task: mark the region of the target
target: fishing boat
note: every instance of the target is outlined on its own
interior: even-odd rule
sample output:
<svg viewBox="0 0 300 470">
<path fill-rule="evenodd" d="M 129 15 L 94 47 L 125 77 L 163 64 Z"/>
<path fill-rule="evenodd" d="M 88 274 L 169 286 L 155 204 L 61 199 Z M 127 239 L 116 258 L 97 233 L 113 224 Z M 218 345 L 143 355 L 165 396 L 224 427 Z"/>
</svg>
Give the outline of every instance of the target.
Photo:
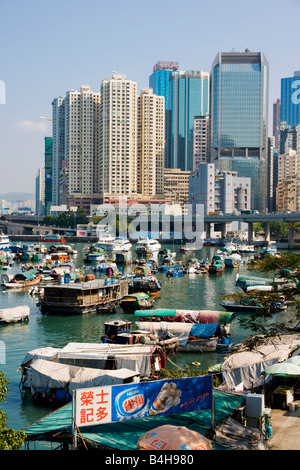
<svg viewBox="0 0 300 470">
<path fill-rule="evenodd" d="M 212 274 L 221 273 L 223 272 L 225 268 L 224 257 L 220 255 L 215 255 L 213 258 L 208 270 L 209 273 Z"/>
<path fill-rule="evenodd" d="M 241 260 L 241 256 L 237 253 L 233 253 L 233 254 L 226 256 L 224 260 L 225 264 L 225 268 L 234 268 L 239 267 Z"/>
<path fill-rule="evenodd" d="M 51 253 L 60 252 L 65 252 L 72 255 L 76 255 L 77 254 L 77 250 L 76 250 L 70 245 L 63 244 L 61 245 L 56 245 L 50 246 L 49 250 L 47 250 Z"/>
<path fill-rule="evenodd" d="M 116 305 L 120 302 L 121 298 L 128 294 L 128 281 L 121 279 L 95 279 L 95 275 L 89 275 L 82 281 L 72 283 L 47 285 L 44 286 L 44 294 L 39 303 L 42 313 L 58 314 L 62 315 L 110 312 L 115 312 Z"/>
<path fill-rule="evenodd" d="M 84 261 L 86 263 L 96 263 L 101 262 L 106 260 L 106 253 L 104 249 L 99 247 L 97 248 L 96 249 L 93 245 L 90 250 L 85 256 Z"/>
<path fill-rule="evenodd" d="M 160 341 L 163 341 L 164 339 L 177 338 L 179 343 L 179 351 L 186 352 L 215 352 L 221 336 L 221 329 L 219 324 L 193 324 L 177 322 L 169 322 L 163 321 L 153 322 L 137 321 L 136 324 L 139 330 L 155 333 Z M 140 316 L 140 312 L 136 310 L 135 315 Z"/>
<path fill-rule="evenodd" d="M 2 233 L 1 235 L 0 233 L 0 251 L 3 250 L 7 251 L 8 250 L 10 249 L 11 244 L 8 236 Z"/>
<path fill-rule="evenodd" d="M 159 296 L 162 286 L 155 276 L 143 276 L 139 277 L 133 277 L 129 282 L 129 294 L 138 293 L 140 292 L 149 293 L 152 298 L 158 296 Z"/>
<path fill-rule="evenodd" d="M 8 324 L 12 323 L 29 321 L 30 311 L 30 310 L 29 306 L 25 305 L 21 306 L 15 307 L 14 308 L 0 309 L 0 324 Z"/>
<path fill-rule="evenodd" d="M 148 254 L 158 253 L 161 247 L 161 245 L 158 240 L 146 237 L 139 240 L 138 240 L 136 248 L 136 252 L 138 255 L 141 254 L 143 255 Z"/>
<path fill-rule="evenodd" d="M 254 254 L 258 252 L 254 246 L 255 245 L 240 245 L 238 249 L 238 252 L 241 254 Z"/>
<path fill-rule="evenodd" d="M 226 310 L 231 312 L 252 313 L 262 312 L 266 308 L 272 312 L 282 311 L 287 309 L 287 304 L 283 302 L 271 302 L 268 306 L 264 306 L 255 299 L 242 299 L 236 303 L 222 303 L 221 306 Z"/>
<path fill-rule="evenodd" d="M 169 277 L 182 277 L 184 273 L 184 269 L 180 266 L 179 267 L 177 266 L 178 267 L 173 267 L 169 268 L 169 269 L 166 274 Z"/>
<path fill-rule="evenodd" d="M 166 368 L 165 355 L 172 354 L 178 350 L 179 343 L 177 338 L 171 338 L 160 341 L 158 337 L 152 331 L 138 330 L 131 330 L 132 322 L 120 320 L 115 320 L 110 322 L 105 322 L 105 335 L 101 338 L 104 343 L 112 344 L 129 344 L 134 345 L 139 343 L 152 347 L 151 360 L 152 364 L 156 363 L 155 367 L 162 368 Z"/>
<path fill-rule="evenodd" d="M 54 242 L 60 243 L 64 243 L 65 241 L 65 240 L 62 236 L 57 234 L 52 234 L 54 235 L 47 235 L 42 237 L 41 240 L 43 242 L 47 242 L 56 243 Z"/>
<path fill-rule="evenodd" d="M 24 288 L 36 285 L 40 283 L 41 279 L 41 275 L 38 269 L 29 269 L 28 271 L 21 273 L 17 273 L 12 279 L 7 282 L 3 282 L 3 285 L 8 289 L 17 289 Z"/>
<path fill-rule="evenodd" d="M 134 313 L 136 309 L 137 310 L 151 309 L 153 306 L 155 302 L 155 300 L 151 298 L 149 293 L 141 292 L 142 293 L 129 294 L 123 297 L 120 302 L 120 306 L 124 312 L 125 313 Z"/>
</svg>

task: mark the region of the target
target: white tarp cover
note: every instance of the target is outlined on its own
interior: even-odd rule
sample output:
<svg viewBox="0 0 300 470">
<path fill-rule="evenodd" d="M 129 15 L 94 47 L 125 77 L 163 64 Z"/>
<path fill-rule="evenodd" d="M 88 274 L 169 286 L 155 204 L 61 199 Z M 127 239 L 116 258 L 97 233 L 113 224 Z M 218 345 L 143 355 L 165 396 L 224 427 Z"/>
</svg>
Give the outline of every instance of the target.
<svg viewBox="0 0 300 470">
<path fill-rule="evenodd" d="M 143 376 L 149 375 L 151 371 L 151 355 L 153 351 L 153 346 L 141 345 L 119 345 L 103 343 L 70 343 L 58 352 L 58 358 L 59 362 L 67 362 L 82 366 L 98 368 L 106 366 L 104 361 L 112 359 L 114 362 L 117 368 L 127 368 L 133 371 L 137 372 Z"/>
<path fill-rule="evenodd" d="M 147 322 L 140 321 L 136 322 L 138 329 L 145 331 L 152 332 L 158 335 L 159 338 L 169 335 L 177 337 L 179 342 L 180 346 L 186 346 L 186 344 L 190 335 L 191 330 L 194 324 L 190 323 L 185 323 L 177 322 L 179 323 L 162 321 L 158 322 Z"/>
<path fill-rule="evenodd" d="M 116 370 L 103 370 L 79 367 L 62 364 L 41 359 L 36 359 L 31 365 L 30 372 L 28 375 L 27 385 L 31 386 L 35 389 L 41 388 L 45 389 L 54 388 L 64 388 L 68 385 L 68 392 L 71 394 L 73 390 L 78 388 L 89 387 L 106 386 L 118 384 L 122 384 L 124 380 L 129 378 L 133 379 L 137 374 L 131 370 L 126 369 L 124 368 Z"/>
<path fill-rule="evenodd" d="M 31 361 L 35 360 L 36 359 L 45 359 L 49 361 L 54 361 L 57 357 L 57 355 L 60 350 L 56 348 L 50 347 L 46 347 L 42 348 L 39 348 L 31 351 L 27 353 L 23 360 L 21 364 L 21 366 L 25 366 L 26 365 Z"/>
<path fill-rule="evenodd" d="M 30 312 L 30 307 L 25 305 L 24 306 L 20 306 L 12 308 L 2 309 L 0 309 L 0 321 L 8 321 L 6 322 L 20 320 L 24 319 L 29 318 Z"/>
<path fill-rule="evenodd" d="M 283 361 L 288 358 L 292 351 L 300 345 L 300 334 L 282 335 L 270 338 L 268 343 L 257 347 L 252 351 L 242 350 L 227 357 L 221 367 L 223 378 L 226 385 L 229 389 L 233 389 L 242 382 L 245 389 L 250 389 L 252 386 L 257 387 L 262 385 L 272 378 L 261 375 L 266 368 L 275 363 Z"/>
</svg>

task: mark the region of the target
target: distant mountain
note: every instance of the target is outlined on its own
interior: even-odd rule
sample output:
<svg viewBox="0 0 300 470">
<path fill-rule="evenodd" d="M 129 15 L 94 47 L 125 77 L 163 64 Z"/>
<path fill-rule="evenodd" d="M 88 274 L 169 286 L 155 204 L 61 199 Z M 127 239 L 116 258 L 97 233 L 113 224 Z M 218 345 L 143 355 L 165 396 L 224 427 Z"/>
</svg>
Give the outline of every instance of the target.
<svg viewBox="0 0 300 470">
<path fill-rule="evenodd" d="M 0 199 L 3 199 L 9 202 L 17 202 L 29 200 L 35 200 L 35 195 L 34 193 L 16 192 L 7 192 L 9 193 L 0 194 Z"/>
</svg>

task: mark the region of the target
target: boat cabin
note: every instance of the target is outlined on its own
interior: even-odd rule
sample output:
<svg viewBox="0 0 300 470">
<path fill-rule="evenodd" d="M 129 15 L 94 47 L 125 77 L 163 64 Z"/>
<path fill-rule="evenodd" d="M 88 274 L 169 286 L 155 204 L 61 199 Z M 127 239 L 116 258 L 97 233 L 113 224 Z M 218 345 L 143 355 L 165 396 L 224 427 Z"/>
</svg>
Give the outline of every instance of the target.
<svg viewBox="0 0 300 470">
<path fill-rule="evenodd" d="M 78 282 L 68 284 L 50 285 L 44 287 L 44 295 L 41 299 L 40 304 L 41 311 L 44 313 L 70 314 L 114 311 L 117 304 L 119 303 L 123 296 L 128 294 L 128 282 L 125 280 L 117 279 L 105 280 L 95 279 L 90 281 Z"/>
</svg>

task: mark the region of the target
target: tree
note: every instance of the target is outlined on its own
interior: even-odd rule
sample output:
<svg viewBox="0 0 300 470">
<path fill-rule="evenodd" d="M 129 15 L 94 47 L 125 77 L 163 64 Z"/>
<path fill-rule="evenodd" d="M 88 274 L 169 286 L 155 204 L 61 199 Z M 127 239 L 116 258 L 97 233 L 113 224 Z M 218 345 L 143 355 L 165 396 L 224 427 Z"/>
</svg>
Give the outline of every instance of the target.
<svg viewBox="0 0 300 470">
<path fill-rule="evenodd" d="M 230 294 L 224 297 L 237 301 L 247 298 L 252 300 L 262 306 L 262 310 L 258 313 L 253 313 L 250 318 L 239 319 L 241 325 L 246 328 L 250 328 L 255 333 L 270 336 L 287 330 L 287 323 L 279 323 L 274 320 L 272 305 L 285 301 L 289 301 L 293 302 L 294 310 L 294 319 L 293 323 L 300 324 L 300 303 L 298 299 L 300 292 L 300 255 L 292 253 L 283 253 L 274 256 L 267 254 L 260 258 L 251 260 L 248 265 L 248 270 L 252 272 L 264 273 L 273 273 L 273 279 L 279 278 L 281 281 L 279 289 L 277 283 L 273 282 L 274 290 L 270 292 L 259 292 L 251 291 L 251 293 L 237 294 Z"/>
<path fill-rule="evenodd" d="M 11 428 L 8 428 L 6 423 L 7 419 L 6 414 L 0 409 L 0 450 L 18 450 L 24 443 L 26 439 L 26 434 L 22 431 L 16 431 Z M 0 402 L 5 401 L 6 395 L 8 391 L 8 386 L 9 380 L 5 378 L 3 373 L 4 372 L 0 371 Z"/>
</svg>

